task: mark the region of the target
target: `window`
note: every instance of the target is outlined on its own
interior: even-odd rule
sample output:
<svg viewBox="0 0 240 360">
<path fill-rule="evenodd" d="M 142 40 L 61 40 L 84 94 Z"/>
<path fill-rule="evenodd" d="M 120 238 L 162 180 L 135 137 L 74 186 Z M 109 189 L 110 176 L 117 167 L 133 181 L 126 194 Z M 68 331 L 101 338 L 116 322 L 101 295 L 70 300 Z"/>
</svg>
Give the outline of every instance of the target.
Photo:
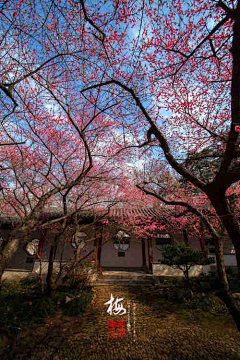
<svg viewBox="0 0 240 360">
<path fill-rule="evenodd" d="M 206 247 L 209 255 L 215 255 L 215 244 L 213 239 L 211 238 L 207 238 L 205 241 Z"/>
<path fill-rule="evenodd" d="M 29 242 L 26 246 L 26 252 L 29 253 L 27 254 L 32 256 L 35 255 L 37 253 L 39 244 L 39 240 L 37 239 L 32 240 L 30 243 Z"/>
<path fill-rule="evenodd" d="M 205 240 L 205 244 L 208 250 L 209 253 L 210 251 L 210 249 L 212 253 L 215 253 L 215 243 L 213 239 L 212 238 L 208 238 L 206 239 Z"/>
<path fill-rule="evenodd" d="M 214 255 L 215 253 L 215 246 L 209 246 L 208 249 L 209 254 L 210 254 Z"/>
<path fill-rule="evenodd" d="M 125 252 L 118 252 L 118 257 L 125 257 Z"/>
<path fill-rule="evenodd" d="M 223 254 L 226 255 L 233 255 L 235 254 L 235 250 L 233 245 L 225 245 L 227 246 L 223 246 Z M 212 255 L 215 255 L 215 245 L 208 245 L 208 253 Z"/>
<path fill-rule="evenodd" d="M 74 234 L 72 238 L 71 245 L 75 248 L 73 249 L 77 249 L 80 244 L 81 244 L 81 250 L 86 244 L 86 242 L 84 241 L 87 237 L 87 234 L 83 232 L 79 232 L 75 234 Z"/>
<path fill-rule="evenodd" d="M 224 239 L 223 246 L 223 254 L 226 255 L 234 255 L 235 253 L 234 247 L 230 240 L 228 239 Z M 215 244 L 213 239 L 207 239 L 206 242 L 207 247 L 208 251 L 208 254 L 215 255 Z"/>
<path fill-rule="evenodd" d="M 165 245 L 170 244 L 171 237 L 170 234 L 166 233 L 164 234 L 157 234 L 156 239 L 156 246 L 159 251 L 163 251 L 165 246 Z"/>
<path fill-rule="evenodd" d="M 126 233 L 124 231 L 120 230 L 113 238 L 113 242 L 114 248 L 118 251 L 124 251 L 128 250 L 130 241 L 130 236 Z M 117 255 L 120 256 L 124 256 L 122 255 Z"/>
</svg>

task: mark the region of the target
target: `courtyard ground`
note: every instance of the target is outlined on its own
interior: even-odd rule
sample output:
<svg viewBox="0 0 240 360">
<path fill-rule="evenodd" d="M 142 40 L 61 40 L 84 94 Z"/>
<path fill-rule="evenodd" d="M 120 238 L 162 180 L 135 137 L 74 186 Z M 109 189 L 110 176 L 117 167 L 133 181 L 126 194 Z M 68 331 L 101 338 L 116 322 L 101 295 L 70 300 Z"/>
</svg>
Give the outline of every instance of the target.
<svg viewBox="0 0 240 360">
<path fill-rule="evenodd" d="M 16 335 L 7 336 L 2 338 L 2 347 L 5 341 L 5 350 L 1 355 L 4 360 L 11 359 L 27 359 L 62 360 L 66 359 L 109 360 L 135 360 L 139 359 L 148 360 L 160 359 L 164 360 L 193 359 L 205 360 L 209 359 L 235 360 L 240 359 L 240 336 L 230 316 L 226 315 L 218 317 L 211 316 L 201 311 L 185 310 L 170 306 L 168 302 L 159 301 L 159 298 L 146 292 L 144 287 L 94 286 L 95 296 L 86 313 L 72 318 L 68 317 L 62 317 L 60 313 L 49 319 L 46 326 L 32 324 L 29 328 Z M 111 315 L 107 312 L 108 306 L 103 303 L 110 301 L 111 293 L 115 299 L 123 298 L 119 305 L 123 304 L 124 308 L 128 310 L 128 301 L 130 308 L 130 316 L 131 332 L 127 331 L 128 313 L 121 315 Z M 121 327 L 112 334 L 109 320 L 125 320 L 125 337 L 113 337 L 117 332 L 121 335 Z M 135 308 L 135 325 L 134 321 L 133 308 Z"/>
</svg>

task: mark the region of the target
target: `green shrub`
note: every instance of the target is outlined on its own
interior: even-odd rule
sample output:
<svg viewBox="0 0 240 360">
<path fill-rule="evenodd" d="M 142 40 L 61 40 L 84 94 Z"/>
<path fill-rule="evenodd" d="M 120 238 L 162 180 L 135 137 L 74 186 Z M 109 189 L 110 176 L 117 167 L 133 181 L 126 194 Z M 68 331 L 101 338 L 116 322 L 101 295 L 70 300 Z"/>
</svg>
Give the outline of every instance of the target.
<svg viewBox="0 0 240 360">
<path fill-rule="evenodd" d="M 176 296 L 176 291 L 174 292 L 172 298 L 170 299 L 174 302 L 175 302 L 179 303 L 181 308 L 186 309 L 200 310 L 208 312 L 215 315 L 219 315 L 228 313 L 228 310 L 224 303 L 218 298 L 213 294 L 203 293 L 199 293 L 191 291 L 187 289 L 184 290 L 180 291 L 179 291 Z"/>
<path fill-rule="evenodd" d="M 216 291 L 219 287 L 219 283 L 218 279 L 215 275 L 215 274 L 210 273 L 209 275 L 204 275 L 200 276 L 197 278 L 191 279 L 192 289 L 193 287 L 194 291 L 199 292 L 199 293 L 204 292 L 208 293 Z"/>
<path fill-rule="evenodd" d="M 42 293 L 40 284 L 39 279 L 38 277 L 34 277 L 32 278 L 26 278 L 21 280 L 19 284 L 21 287 L 22 291 L 27 292 L 25 293 L 31 292 Z"/>
<path fill-rule="evenodd" d="M 0 331 L 4 333 L 17 333 L 30 323 L 46 324 L 48 317 L 53 317 L 58 309 L 62 310 L 63 315 L 72 316 L 78 315 L 85 311 L 89 302 L 91 302 L 94 294 L 91 286 L 85 287 L 81 292 L 77 289 L 71 288 L 68 286 L 62 286 L 55 290 L 52 299 L 49 298 L 39 291 L 37 282 L 32 280 L 30 281 L 25 281 L 20 284 L 5 284 L 0 295 Z M 69 298 L 73 298 L 73 300 L 66 303 L 66 296 Z"/>
<path fill-rule="evenodd" d="M 21 287 L 28 288 L 32 288 L 32 286 L 34 286 L 38 284 L 38 278 L 34 277 L 30 277 L 22 279 L 19 283 L 21 286 Z"/>
<path fill-rule="evenodd" d="M 169 280 L 168 281 L 169 285 L 180 285 L 184 283 L 185 281 L 181 278 L 177 279 L 179 278 L 174 278 Z"/>
<path fill-rule="evenodd" d="M 90 287 L 87 288 L 85 288 L 80 297 L 76 297 L 72 300 L 62 305 L 62 311 L 63 315 L 70 316 L 75 316 L 80 314 L 86 311 L 87 307 L 88 304 L 92 301 L 94 293 L 93 292 Z"/>
<path fill-rule="evenodd" d="M 235 293 L 233 292 L 239 293 L 240 291 L 240 286 L 239 281 L 238 274 L 234 273 L 236 274 L 233 273 L 232 275 L 228 275 L 229 286 L 231 291 L 231 292 Z"/>
<path fill-rule="evenodd" d="M 17 283 L 8 282 L 3 284 L 1 289 L 0 296 L 5 296 L 16 295 L 20 293 L 23 293 L 23 290 L 21 284 Z"/>
<path fill-rule="evenodd" d="M 182 308 L 195 309 L 200 309 L 206 311 L 208 310 L 209 306 L 209 301 L 207 296 L 203 293 L 199 293 L 197 294 L 196 294 L 190 298 L 183 298 L 183 301 L 181 306 Z"/>
<path fill-rule="evenodd" d="M 220 299 L 213 295 L 209 298 L 209 303 L 210 313 L 214 315 L 218 315 L 227 314 L 228 312 L 228 310 L 226 306 Z"/>
<path fill-rule="evenodd" d="M 81 290 L 80 290 L 76 288 L 70 287 L 66 285 L 64 285 L 59 287 L 54 291 L 53 296 L 54 303 L 55 302 L 61 302 L 61 304 L 65 304 L 66 296 L 69 298 L 73 298 L 77 296 L 81 293 Z"/>
<path fill-rule="evenodd" d="M 202 276 L 198 278 L 194 279 L 192 277 L 191 281 L 192 285 L 197 292 L 214 292 L 218 290 L 220 286 L 219 280 L 217 276 L 213 273 L 210 273 L 210 274 Z M 232 270 L 230 267 L 230 273 L 232 273 L 228 275 L 228 280 L 231 293 L 232 292 L 240 292 L 240 288 L 238 280 L 238 274 L 232 272 Z"/>
<path fill-rule="evenodd" d="M 226 274 L 229 276 L 233 275 L 234 273 L 233 269 L 230 267 L 226 267 Z"/>
<path fill-rule="evenodd" d="M 22 294 L 14 295 L 5 295 L 1 296 L 0 313 L 0 327 L 4 329 L 4 332 L 11 333 L 15 333 L 22 329 L 26 325 L 33 322 L 43 324 L 45 324 L 48 317 L 55 315 L 56 311 L 56 305 L 47 298 L 43 296 L 42 297 L 36 296 L 29 296 Z"/>
<path fill-rule="evenodd" d="M 206 265 L 215 263 L 215 258 L 211 257 L 206 258 L 202 252 L 194 249 L 190 246 L 185 243 L 179 243 L 176 245 L 166 245 L 162 254 L 162 258 L 161 263 L 170 266 L 175 269 L 180 269 L 183 273 L 187 282 L 189 282 L 189 270 L 195 265 Z"/>
<path fill-rule="evenodd" d="M 199 292 L 208 292 L 213 291 L 213 284 L 211 284 L 211 282 L 206 281 L 202 281 L 201 283 L 196 286 L 196 291 Z"/>
</svg>

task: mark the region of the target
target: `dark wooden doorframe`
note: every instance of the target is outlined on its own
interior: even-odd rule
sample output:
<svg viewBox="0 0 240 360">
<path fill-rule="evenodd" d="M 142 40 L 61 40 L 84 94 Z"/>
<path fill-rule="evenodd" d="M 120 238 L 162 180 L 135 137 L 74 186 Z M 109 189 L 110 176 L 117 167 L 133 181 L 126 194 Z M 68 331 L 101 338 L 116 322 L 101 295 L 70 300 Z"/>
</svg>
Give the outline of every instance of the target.
<svg viewBox="0 0 240 360">
<path fill-rule="evenodd" d="M 42 255 L 42 251 L 44 243 L 46 239 L 47 229 L 43 229 L 43 231 L 41 228 L 40 233 L 40 241 L 39 241 L 37 254 L 35 256 L 35 260 L 39 260 L 40 259 Z"/>
<path fill-rule="evenodd" d="M 184 241 L 188 246 L 188 234 L 186 230 L 184 229 L 183 231 Z"/>
<path fill-rule="evenodd" d="M 153 259 L 153 253 L 152 242 L 152 238 L 148 238 L 147 242 L 148 246 L 148 253 L 149 265 L 149 269 L 151 273 L 153 271 L 152 267 Z"/>
<path fill-rule="evenodd" d="M 145 243 L 145 239 L 141 239 L 142 247 L 142 266 L 146 266 L 146 258 Z"/>
<path fill-rule="evenodd" d="M 97 249 L 97 260 L 99 265 L 102 265 L 100 264 L 101 260 L 101 254 L 102 240 L 103 232 L 103 228 L 101 228 L 101 234 L 98 239 L 97 244 L 98 248 Z"/>
</svg>

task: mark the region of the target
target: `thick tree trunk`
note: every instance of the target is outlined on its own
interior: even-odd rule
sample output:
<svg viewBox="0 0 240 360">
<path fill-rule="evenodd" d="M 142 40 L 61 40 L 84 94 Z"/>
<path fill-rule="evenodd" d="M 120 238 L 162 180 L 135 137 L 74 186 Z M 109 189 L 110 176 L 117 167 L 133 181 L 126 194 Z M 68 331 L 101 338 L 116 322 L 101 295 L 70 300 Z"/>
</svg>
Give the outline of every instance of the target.
<svg viewBox="0 0 240 360">
<path fill-rule="evenodd" d="M 236 324 L 238 331 L 240 331 L 240 312 L 237 305 L 235 300 L 229 290 L 229 286 L 227 277 L 225 269 L 224 257 L 223 252 L 223 243 L 222 239 L 216 238 L 214 239 L 215 243 L 215 250 L 217 266 L 218 278 L 220 283 L 220 287 L 218 291 L 216 292 L 216 296 L 217 296 L 224 302 L 233 318 L 233 319 Z"/>
<path fill-rule="evenodd" d="M 217 213 L 220 218 L 230 237 L 235 249 L 237 265 L 238 269 L 238 277 L 240 283 L 240 225 L 238 220 L 234 214 L 231 211 L 228 203 L 225 194 L 218 195 L 216 194 L 215 196 L 211 196 L 210 199 Z"/>
<path fill-rule="evenodd" d="M 228 233 L 233 243 L 236 253 L 239 281 L 240 279 L 240 223 L 236 216 L 234 216 L 234 206 L 230 206 L 229 205 L 225 192 L 225 183 L 231 172 L 230 168 L 233 159 L 233 155 L 236 150 L 236 145 L 239 134 L 235 130 L 235 126 L 240 124 L 240 44 L 240 2 L 238 1 L 234 11 L 232 20 L 234 20 L 233 29 L 233 36 L 231 52 L 232 52 L 232 66 L 231 89 L 231 126 L 228 139 L 224 157 L 221 165 L 220 170 L 215 179 L 215 183 L 212 185 L 213 195 L 212 197 L 210 192 L 208 195 L 211 201 Z M 234 201 L 232 198 L 232 205 Z"/>
<path fill-rule="evenodd" d="M 0 254 L 0 290 L 1 288 L 2 276 L 8 264 L 11 260 L 14 254 L 17 250 L 19 245 L 19 240 L 15 238 L 11 238 L 6 244 L 2 250 Z"/>
<path fill-rule="evenodd" d="M 230 292 L 225 290 L 226 289 L 220 289 L 220 290 L 216 292 L 216 295 L 224 302 L 233 318 L 234 321 L 237 327 L 238 331 L 240 331 L 240 311 L 239 311 L 235 300 Z"/>
<path fill-rule="evenodd" d="M 190 284 L 189 277 L 189 269 L 186 269 L 184 272 L 184 274 L 186 281 L 189 287 Z"/>
<path fill-rule="evenodd" d="M 240 242 L 239 243 L 235 243 L 234 246 L 234 247 L 236 258 L 238 269 L 238 282 L 240 287 Z M 240 240 L 240 237 L 239 238 Z"/>
<path fill-rule="evenodd" d="M 53 263 L 55 258 L 56 250 L 56 245 L 51 245 L 51 248 L 49 258 L 48 271 L 46 281 L 46 293 L 48 297 L 52 298 L 53 294 L 53 288 L 52 284 L 53 284 L 52 278 L 53 272 Z"/>
<path fill-rule="evenodd" d="M 223 240 L 220 238 L 216 238 L 214 239 L 215 245 L 215 251 L 217 267 L 218 278 L 222 289 L 229 291 L 229 286 L 225 268 L 224 258 L 223 249 Z"/>
</svg>

